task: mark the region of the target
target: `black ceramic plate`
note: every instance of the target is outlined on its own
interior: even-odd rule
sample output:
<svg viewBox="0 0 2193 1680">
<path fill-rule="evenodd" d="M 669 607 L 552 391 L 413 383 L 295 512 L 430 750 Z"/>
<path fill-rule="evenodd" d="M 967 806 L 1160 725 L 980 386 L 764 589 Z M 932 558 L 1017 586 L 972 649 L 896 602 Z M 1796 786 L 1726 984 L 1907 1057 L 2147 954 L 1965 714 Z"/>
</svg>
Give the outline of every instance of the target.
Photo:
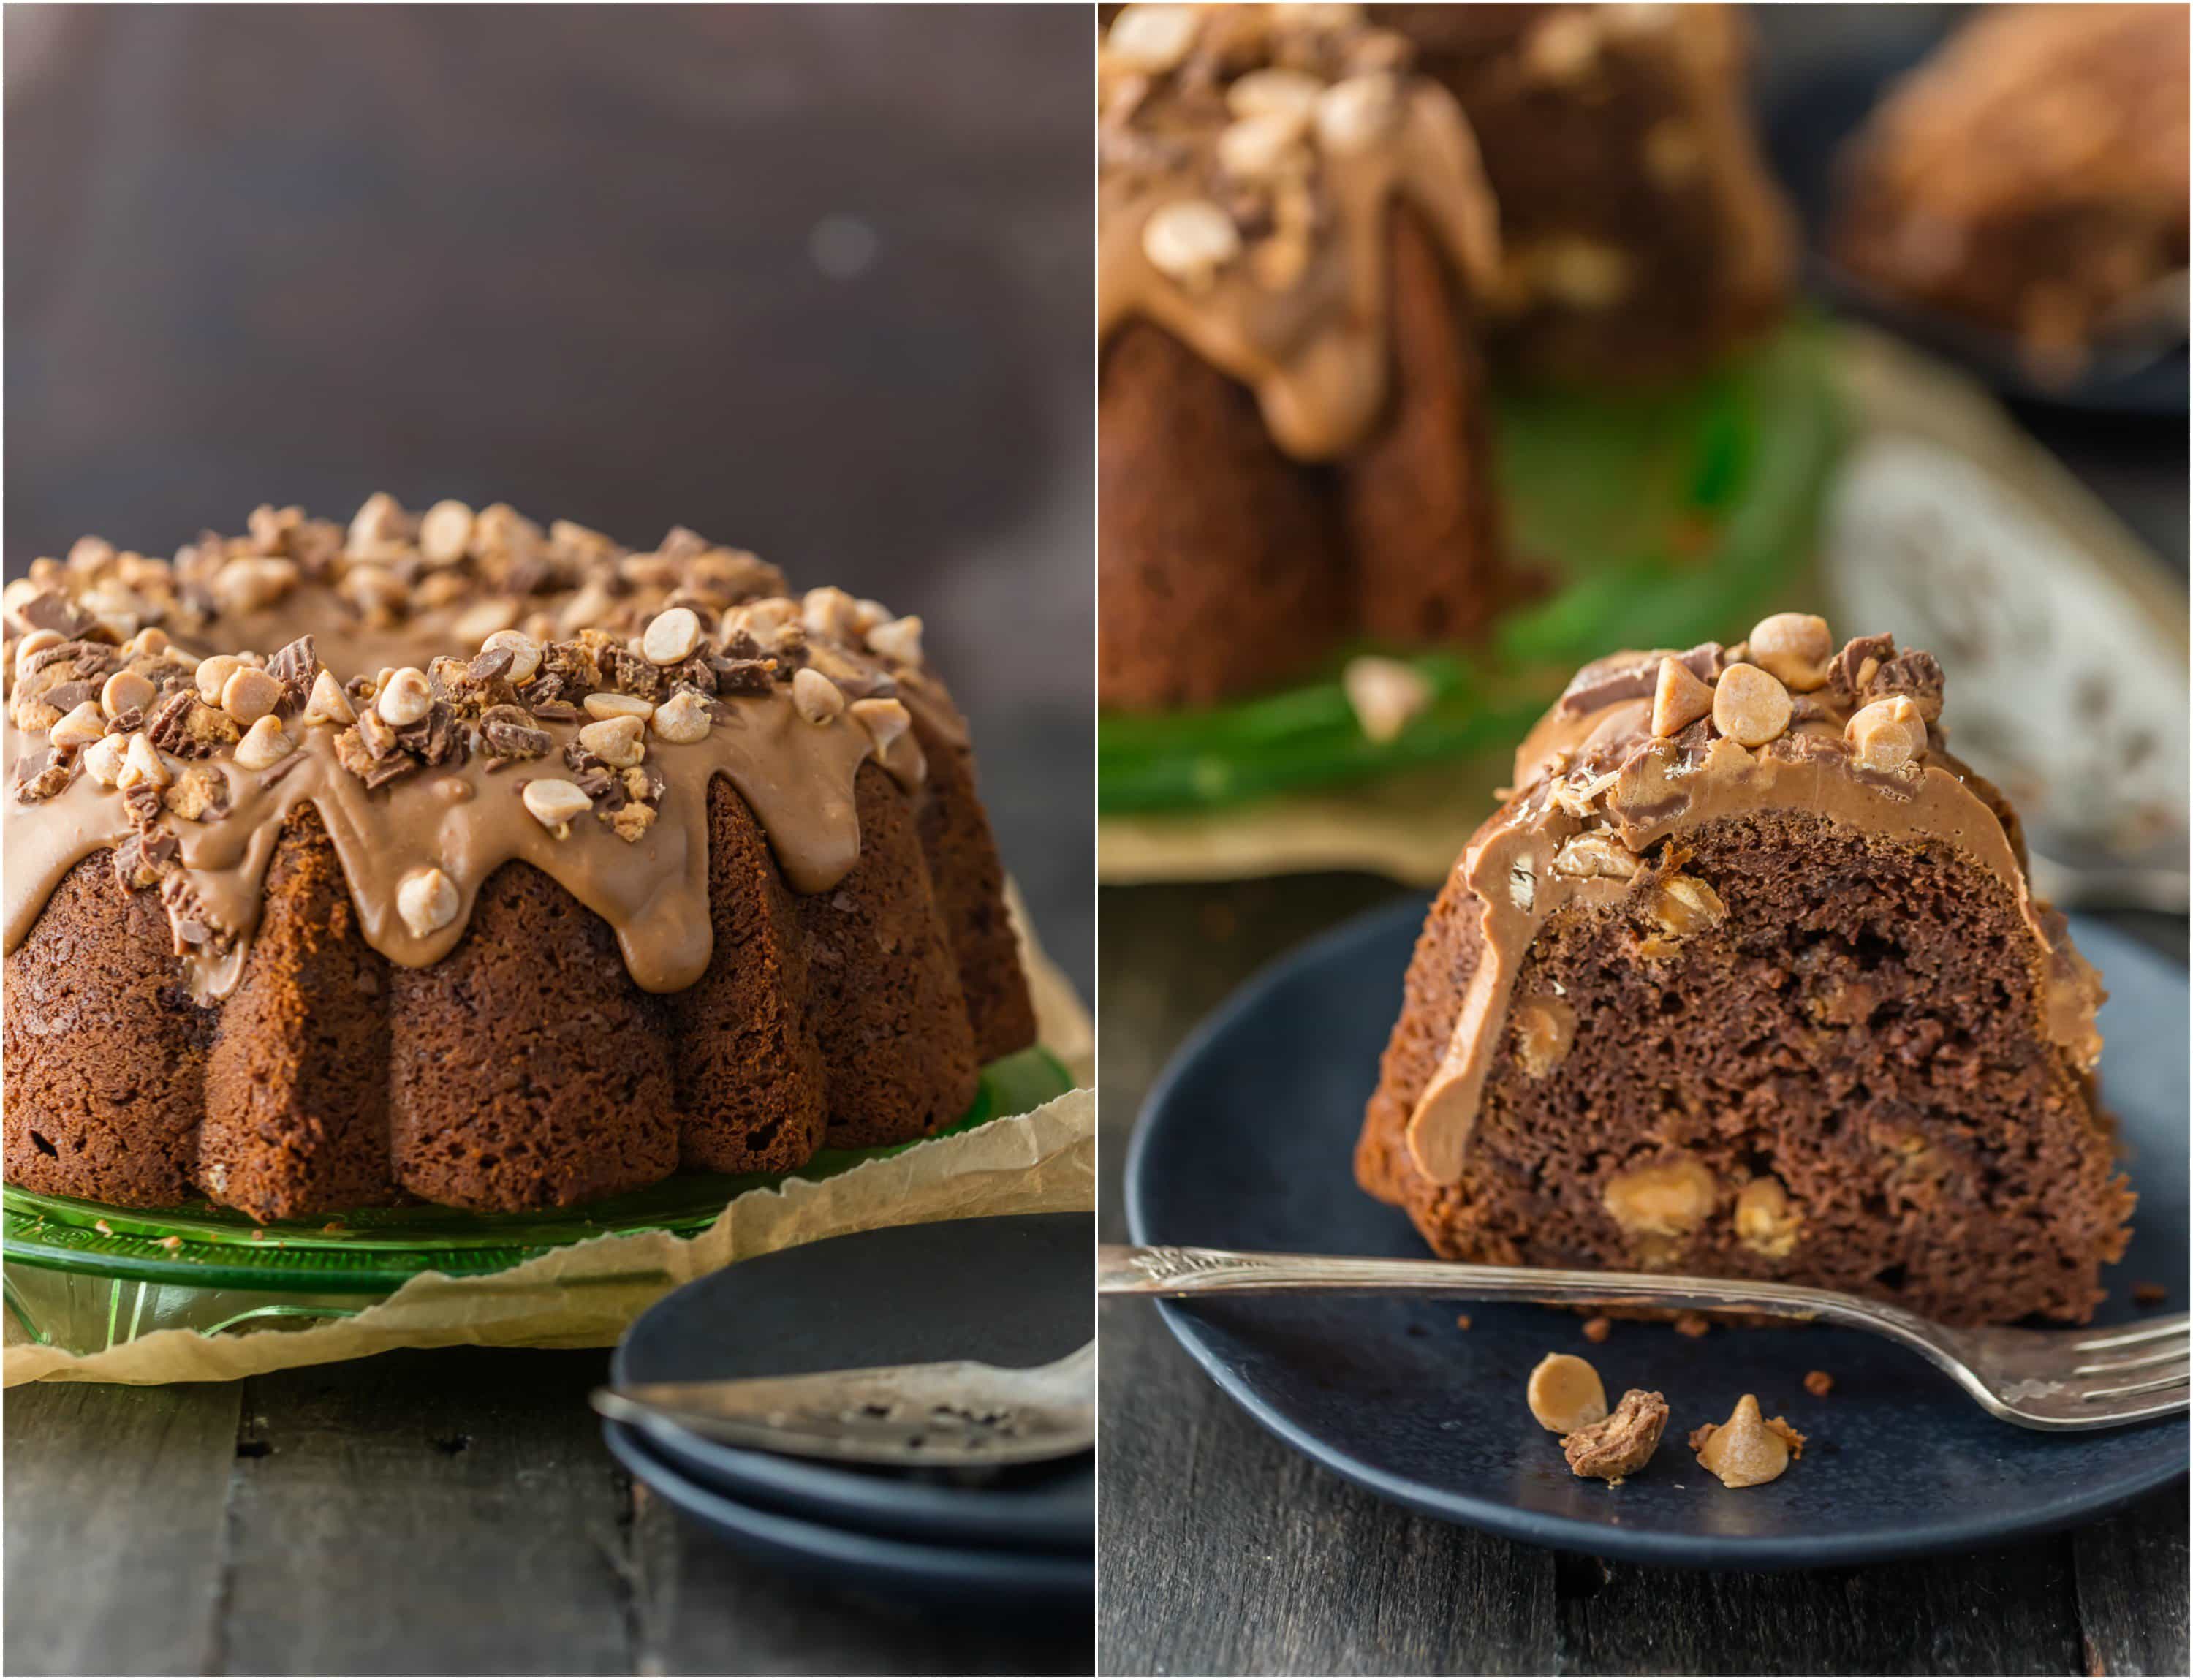
<svg viewBox="0 0 2193 1680">
<path fill-rule="evenodd" d="M 1457 1303 L 1326 1296 L 1162 1305 L 1172 1329 L 1222 1387 L 1271 1431 L 1345 1477 L 1415 1509 L 1524 1540 L 1656 1563 L 1758 1568 L 1840 1565 L 1986 1545 L 2093 1518 L 2186 1471 L 2188 1433 L 2183 1419 L 2079 1436 L 2040 1434 L 1993 1420 L 1919 1356 L 1858 1333 L 1818 1328 L 1721 1330 L 1692 1341 L 1663 1324 L 1621 1323 L 1599 1348 L 1584 1343 L 1576 1316 L 1546 1309 L 1467 1304 L 1473 1328 L 1457 1327 Z M 1182 1048 L 1151 1097 L 1126 1169 L 1129 1224 L 1136 1241 L 1287 1251 L 1421 1257 L 1424 1249 L 1404 1217 L 1354 1187 L 1351 1152 L 1425 907 L 1419 899 L 1371 912 L 1303 948 L 1251 983 Z M 2186 972 L 2104 926 L 2074 920 L 2075 937 L 2109 984 L 2102 1089 L 2122 1125 L 2140 1206 L 2131 1253 L 2110 1272 L 2105 1322 L 2129 1317 L 2131 1282 L 2150 1279 L 2182 1291 L 2188 1274 Z M 1588 1353 L 1614 1393 L 1633 1385 L 1663 1390 L 1675 1409 L 1668 1439 L 1651 1467 L 1618 1488 L 1577 1480 L 1524 1407 L 1526 1373 L 1549 1350 Z M 1766 1487 L 1727 1491 L 1694 1463 L 1681 1437 L 1749 1390 L 1811 1437 L 1802 1462 Z M 1833 1374 L 1833 1394 L 1816 1400 L 1801 1385 L 1815 1368 Z"/>
<path fill-rule="evenodd" d="M 1886 297 L 1835 262 L 1825 249 L 1825 234 L 1833 205 L 1837 156 L 1893 81 L 1919 63 L 1940 35 L 1922 24 L 1917 27 L 1852 32 L 1851 52 L 1784 76 L 1764 117 L 1764 137 L 1774 171 L 1795 202 L 1805 232 L 1807 278 L 1812 290 L 1836 304 L 1961 363 L 2007 398 L 2098 415 L 2156 417 L 2184 416 L 2189 407 L 2189 361 L 2183 342 L 2148 360 L 2100 358 L 2093 368 L 2066 381 L 2037 379 L 2007 335 Z"/>
<path fill-rule="evenodd" d="M 1046 1214 L 894 1227 L 787 1249 L 717 1271 L 669 1295 L 635 1322 L 612 1356 L 612 1380 L 621 1383 L 734 1378 L 962 1357 L 1009 1366 L 1038 1365 L 1075 1350 L 1091 1333 L 1092 1224 L 1086 1214 Z M 639 1432 L 650 1455 L 694 1483 L 750 1506 L 867 1534 L 951 1544 L 1029 1546 L 1087 1551 L 1094 1528 L 1094 1477 L 1090 1457 L 1000 1471 L 982 1481 L 805 1460 L 723 1446 L 672 1425 L 649 1425 Z"/>
<path fill-rule="evenodd" d="M 1017 1617 L 1085 1609 L 1093 1594 L 1093 1554 L 1075 1555 L 1044 1550 L 941 1545 L 851 1530 L 742 1503 L 691 1479 L 649 1449 L 638 1432 L 610 1422 L 604 1431 L 610 1450 L 629 1471 L 685 1515 L 720 1536 L 742 1554 L 834 1590 L 914 1603 L 927 1608 Z"/>
</svg>

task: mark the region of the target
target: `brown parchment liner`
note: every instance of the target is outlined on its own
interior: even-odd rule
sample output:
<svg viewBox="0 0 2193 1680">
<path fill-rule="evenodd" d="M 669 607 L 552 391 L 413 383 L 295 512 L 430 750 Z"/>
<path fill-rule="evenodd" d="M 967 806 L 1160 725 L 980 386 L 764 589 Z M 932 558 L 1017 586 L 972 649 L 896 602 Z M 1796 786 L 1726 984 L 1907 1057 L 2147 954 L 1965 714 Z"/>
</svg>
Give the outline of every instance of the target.
<svg viewBox="0 0 2193 1680">
<path fill-rule="evenodd" d="M 854 1231 L 935 1220 L 1094 1208 L 1093 1023 L 1070 983 L 1034 943 L 1018 892 L 1007 885 L 1042 1043 L 1065 1064 L 1081 1087 L 1025 1115 L 1000 1117 L 968 1132 L 930 1140 L 818 1182 L 799 1179 L 736 1196 L 709 1230 L 688 1239 L 664 1232 L 604 1236 L 561 1248 L 490 1277 L 460 1279 L 426 1273 L 353 1316 L 301 1329 L 266 1329 L 209 1336 L 191 1329 L 161 1329 L 87 1356 L 31 1342 L 10 1316 L 0 1361 L 0 1387 L 40 1380 L 142 1384 L 223 1380 L 283 1368 L 350 1359 L 398 1348 L 467 1345 L 570 1348 L 612 1345 L 633 1319 L 673 1288 L 740 1259 Z"/>
</svg>

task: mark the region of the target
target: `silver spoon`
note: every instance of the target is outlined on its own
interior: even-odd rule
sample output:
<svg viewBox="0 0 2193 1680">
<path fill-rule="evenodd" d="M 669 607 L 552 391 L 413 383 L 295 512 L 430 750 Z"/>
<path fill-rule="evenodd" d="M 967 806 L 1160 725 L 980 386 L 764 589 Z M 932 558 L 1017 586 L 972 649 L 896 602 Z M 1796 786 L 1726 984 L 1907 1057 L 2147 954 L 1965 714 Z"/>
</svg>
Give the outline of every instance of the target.
<svg viewBox="0 0 2193 1680">
<path fill-rule="evenodd" d="M 2104 1328 L 2049 1331 L 1943 1326 L 1901 1308 L 1834 1291 L 1769 1282 L 1666 1275 L 1478 1265 L 1440 1261 L 1247 1253 L 1189 1247 L 1099 1245 L 1098 1293 L 1167 1296 L 1342 1291 L 1561 1304 L 1743 1311 L 1870 1331 L 1911 1348 L 1943 1369 L 1995 1417 L 2040 1431 L 2092 1430 L 2137 1422 L 2188 1409 L 2190 1321 L 2184 1314 Z"/>
<path fill-rule="evenodd" d="M 636 1384 L 598 1388 L 589 1399 L 604 1417 L 634 1425 L 662 1419 L 728 1444 L 809 1458 L 908 1466 L 995 1465 L 1064 1457 L 1091 1450 L 1096 1436 L 1094 1341 L 1062 1359 L 1034 1368 L 1008 1368 L 972 1361 L 953 1361 L 723 1381 Z"/>
</svg>

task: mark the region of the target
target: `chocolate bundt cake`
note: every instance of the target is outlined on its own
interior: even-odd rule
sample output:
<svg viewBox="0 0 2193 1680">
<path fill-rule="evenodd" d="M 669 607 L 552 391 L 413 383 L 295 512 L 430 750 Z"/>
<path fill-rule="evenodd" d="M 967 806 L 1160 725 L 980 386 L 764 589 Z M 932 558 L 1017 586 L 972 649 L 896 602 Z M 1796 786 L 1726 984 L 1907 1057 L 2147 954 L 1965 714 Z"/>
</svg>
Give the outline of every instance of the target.
<svg viewBox="0 0 2193 1680">
<path fill-rule="evenodd" d="M 1846 152 L 1831 244 L 1843 266 L 1888 294 L 2017 336 L 2041 363 L 2074 369 L 2094 338 L 2152 315 L 2173 316 L 2183 330 L 2189 234 L 2189 15 L 2183 5 L 2101 4 L 1986 8 L 1891 93 Z"/>
<path fill-rule="evenodd" d="M 1658 381 L 1690 375 L 1778 318 L 1789 295 L 1794 257 L 1793 224 L 1761 159 L 1748 97 L 1749 35 L 1738 7 L 1717 4 L 1383 4 L 1368 8 L 1371 19 L 1406 36 L 1417 47 L 1419 67 L 1457 97 L 1474 134 L 1501 218 L 1500 278 L 1480 299 L 1495 355 L 1529 374 L 1589 384 Z"/>
<path fill-rule="evenodd" d="M 1503 589 L 1502 538 L 1481 370 L 1470 326 L 1470 295 L 1497 272 L 1496 217 L 1469 131 L 1451 97 L 1408 71 L 1409 43 L 1345 7 L 1129 5 L 1110 21 L 1100 54 L 1100 703 L 1131 710 L 1201 704 L 1294 677 L 1354 635 L 1409 645 L 1467 637 L 1485 624 Z"/>
<path fill-rule="evenodd" d="M 1887 1299 L 1952 1323 L 2087 1318 L 2100 1299 L 2099 1268 L 2122 1253 L 2133 1196 L 2112 1165 L 2112 1130 L 2095 1104 L 2097 977 L 2070 944 L 2062 917 L 2030 897 L 2018 820 L 1999 794 L 1944 750 L 1939 667 L 1878 635 L 1834 647 L 1819 618 L 1778 614 L 1738 646 L 1615 656 L 1586 668 L 1518 752 L 1514 795 L 1469 840 L 1425 924 L 1357 1150 L 1362 1186 L 1405 1209 L 1440 1254 L 1477 1262 L 1680 1270 L 1813 1284 Z"/>
<path fill-rule="evenodd" d="M 561 1207 L 644 1187 L 679 1171 L 787 1171 L 828 1144 L 858 1147 L 922 1138 L 967 1110 L 983 1062 L 1030 1045 L 1035 1024 L 962 721 L 922 657 L 919 622 L 827 588 L 792 597 L 775 568 L 679 529 L 643 553 L 565 521 L 544 531 L 509 508 L 443 502 L 415 519 L 381 495 L 342 526 L 262 507 L 240 538 L 206 535 L 166 563 L 89 538 L 6 587 L 5 1178 L 18 1188 L 133 1207 L 169 1206 L 202 1195 L 266 1220 L 414 1199 L 490 1211 Z"/>
</svg>

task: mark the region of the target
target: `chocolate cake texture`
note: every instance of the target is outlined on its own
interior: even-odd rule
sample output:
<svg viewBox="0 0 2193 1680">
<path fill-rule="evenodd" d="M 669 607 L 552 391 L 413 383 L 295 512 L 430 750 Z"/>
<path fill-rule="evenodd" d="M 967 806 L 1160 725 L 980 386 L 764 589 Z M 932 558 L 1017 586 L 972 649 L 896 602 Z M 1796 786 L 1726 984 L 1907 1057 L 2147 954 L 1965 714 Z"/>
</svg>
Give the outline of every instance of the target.
<svg viewBox="0 0 2193 1680">
<path fill-rule="evenodd" d="M 567 1206 L 650 1185 L 680 1170 L 786 1171 L 827 1144 L 857 1147 L 924 1137 L 966 1110 L 983 1062 L 1030 1045 L 1035 1026 L 963 720 L 922 656 L 920 622 L 828 588 L 793 594 L 775 567 L 681 529 L 639 553 L 568 521 L 543 529 L 510 508 L 443 502 L 417 515 L 377 495 L 346 526 L 262 506 L 239 537 L 206 534 L 166 561 L 88 538 L 6 587 L 5 1172 L 31 1190 L 146 1207 L 206 1197 L 271 1220 L 414 1198 L 491 1211 Z"/>
<path fill-rule="evenodd" d="M 2086 1320 L 2102 1298 L 2099 1268 L 2123 1253 L 2133 1202 L 2094 1086 L 2099 979 L 2071 944 L 2062 917 L 2031 894 L 2016 814 L 1946 748 L 1942 671 L 1932 657 L 1876 634 L 1836 645 L 1819 618 L 1776 614 L 1739 644 L 1612 655 L 1584 668 L 1518 752 L 1512 797 L 1469 840 L 1425 923 L 1363 1128 L 1355 1163 L 1364 1189 L 1404 1208 L 1440 1255 L 1479 1262 L 1669 1270 L 1802 1282 L 1885 1299 L 1950 1323 Z"/>
</svg>

